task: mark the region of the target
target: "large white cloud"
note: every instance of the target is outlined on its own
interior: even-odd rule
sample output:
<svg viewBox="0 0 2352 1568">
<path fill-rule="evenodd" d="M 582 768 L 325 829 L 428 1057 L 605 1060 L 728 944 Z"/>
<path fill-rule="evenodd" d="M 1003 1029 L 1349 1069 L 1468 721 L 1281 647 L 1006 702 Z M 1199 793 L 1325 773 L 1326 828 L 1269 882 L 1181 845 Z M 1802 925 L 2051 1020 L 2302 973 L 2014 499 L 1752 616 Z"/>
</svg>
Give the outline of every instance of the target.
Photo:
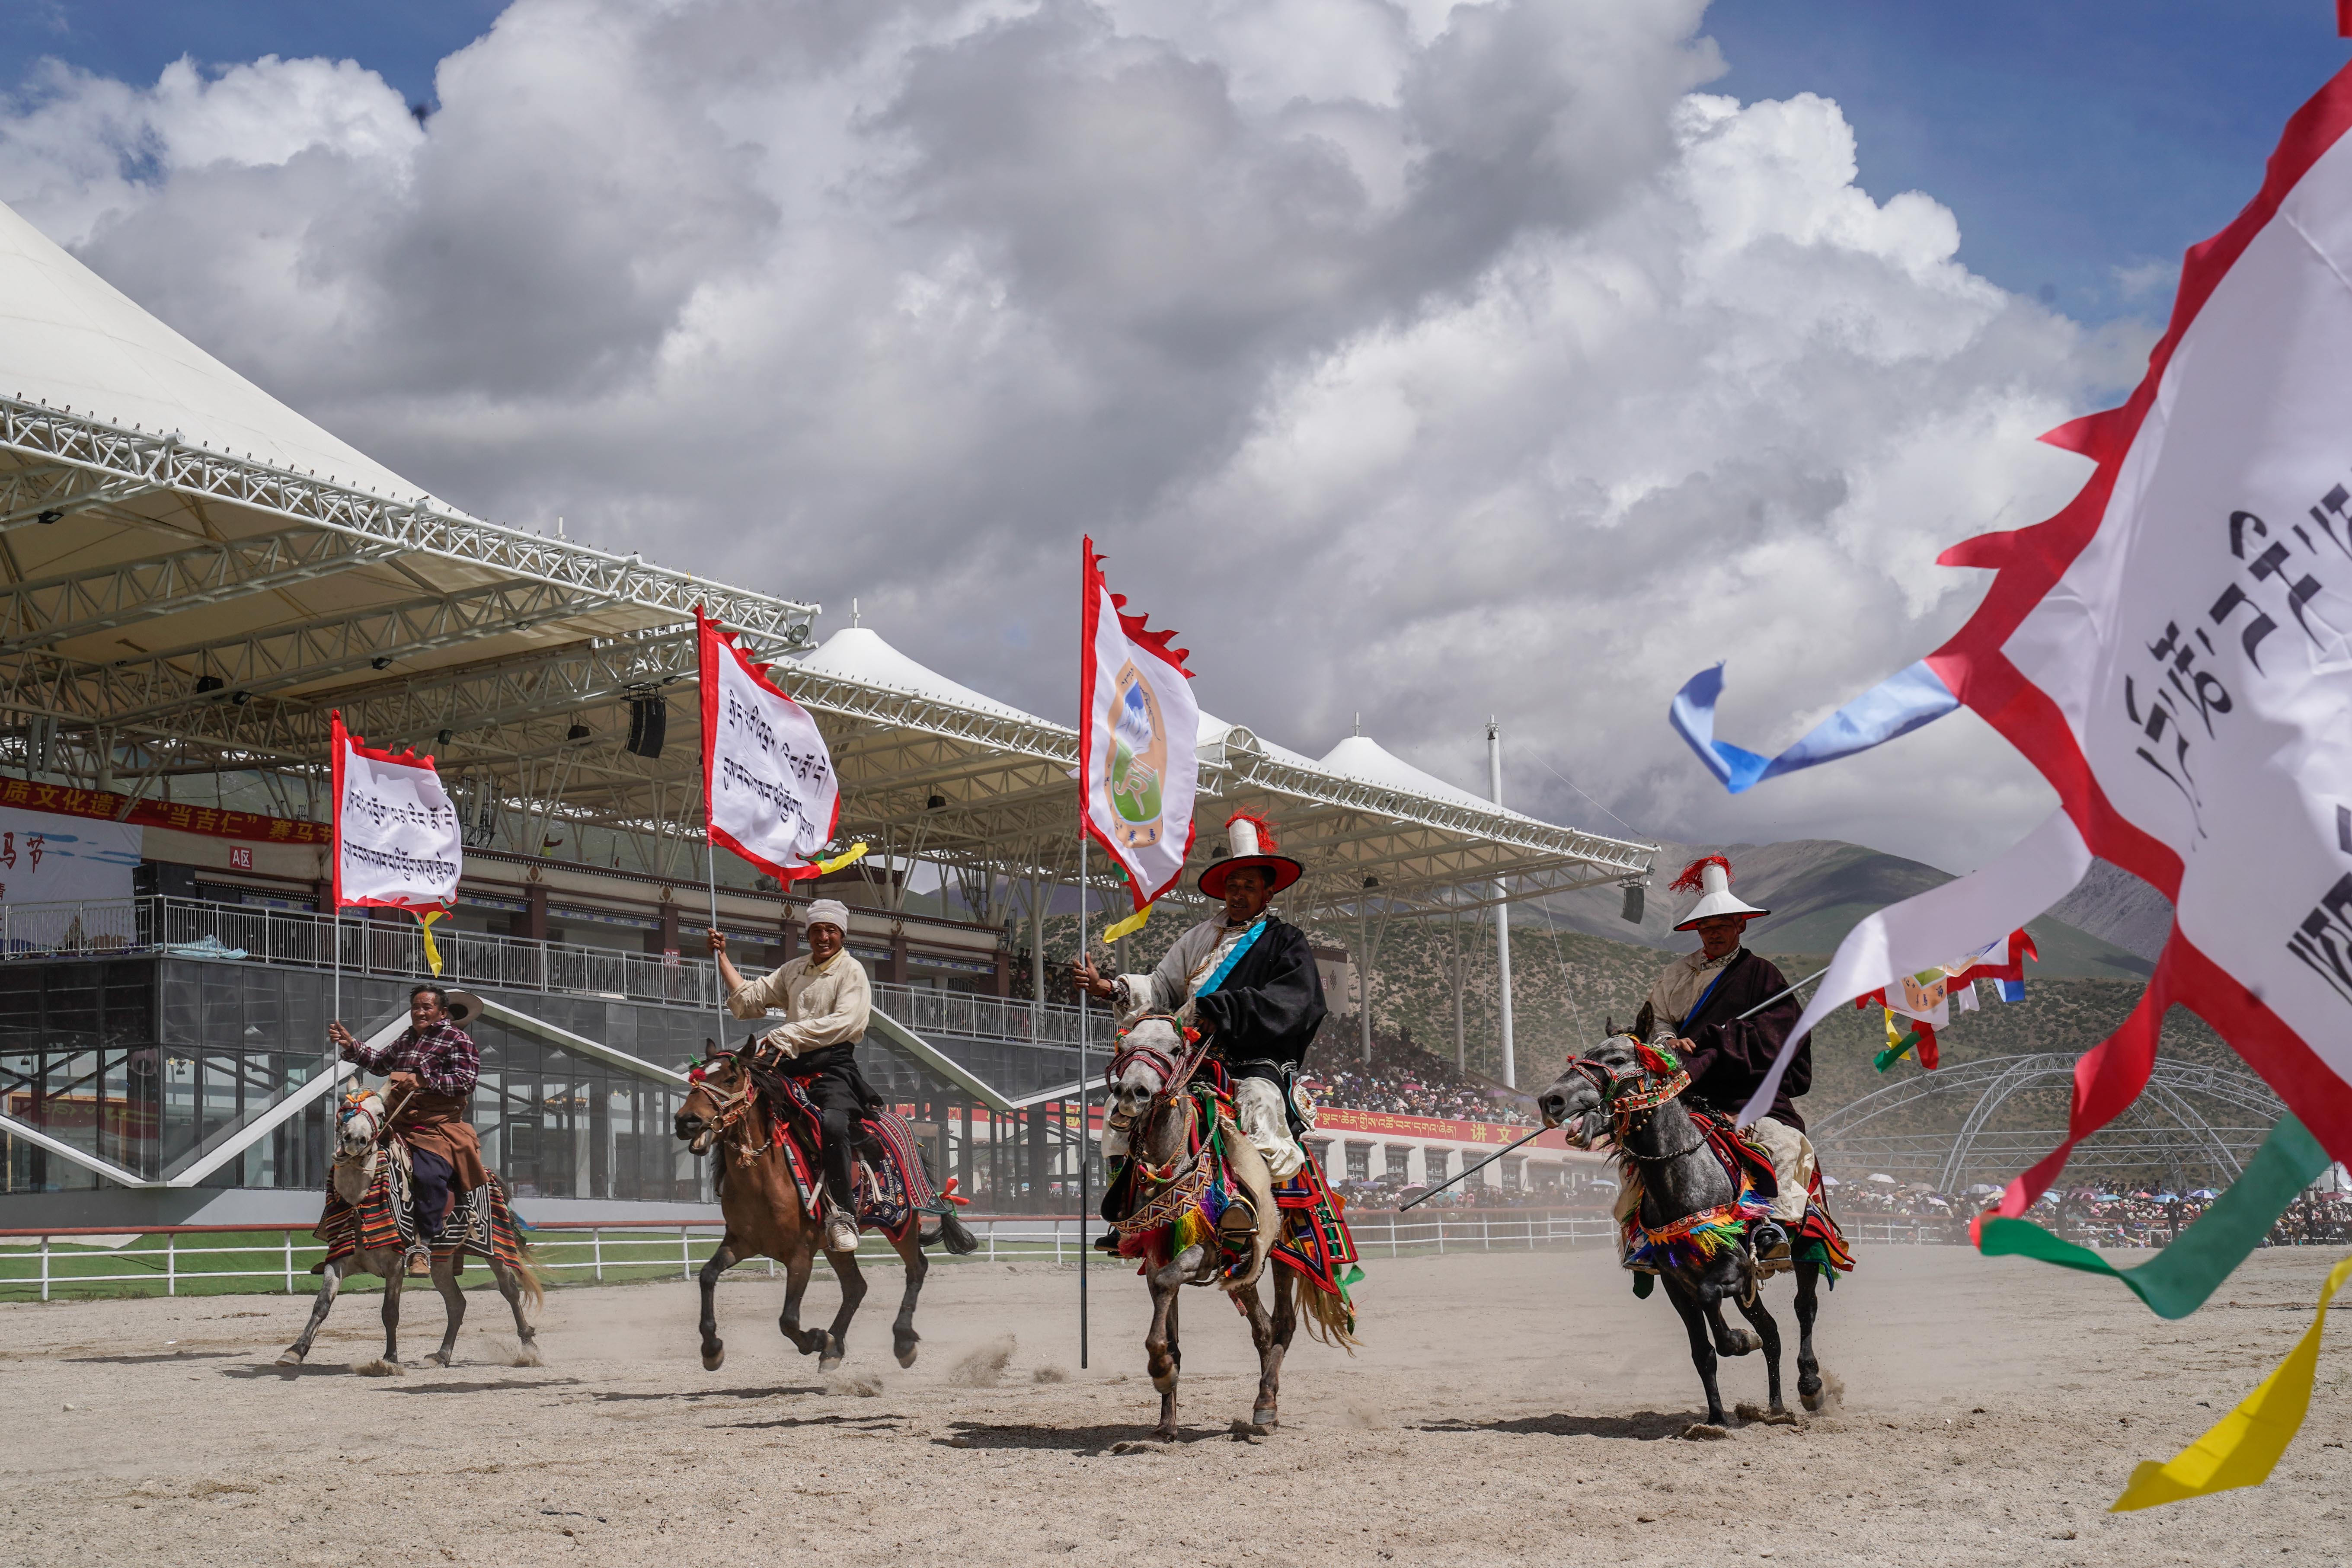
<svg viewBox="0 0 2352 1568">
<path fill-rule="evenodd" d="M 149 88 L 43 67 L 0 110 L 0 194 L 158 313 L 383 461 L 467 506 L 831 604 L 969 682 L 1052 714 L 1070 707 L 1077 533 L 1094 531 L 1121 586 L 1186 634 L 1210 708 L 1310 752 L 1344 734 L 1353 711 L 1396 751 L 1466 783 L 1489 710 L 1508 725 L 1519 803 L 1611 830 L 1556 769 L 1640 828 L 1689 839 L 1833 833 L 1964 865 L 2007 843 L 2047 806 L 2039 784 L 1972 719 L 1952 719 L 1876 756 L 1727 800 L 1664 724 L 1672 689 L 1705 663 L 1732 658 L 1726 736 L 1768 747 L 1947 636 L 1981 584 L 1930 564 L 1944 542 L 2041 517 L 2077 481 L 2076 461 L 2032 441 L 2129 375 L 2127 350 L 1969 274 L 1950 213 L 1916 192 L 1878 203 L 1856 186 L 1853 140 L 1835 105 L 1813 97 L 1743 106 L 1701 90 L 1719 67 L 1696 0 L 1566 0 L 1455 6 L 1300 0 L 1172 4 L 518 0 L 488 35 L 440 67 L 440 113 L 420 129 L 385 83 L 349 61 L 173 67 Z"/>
</svg>

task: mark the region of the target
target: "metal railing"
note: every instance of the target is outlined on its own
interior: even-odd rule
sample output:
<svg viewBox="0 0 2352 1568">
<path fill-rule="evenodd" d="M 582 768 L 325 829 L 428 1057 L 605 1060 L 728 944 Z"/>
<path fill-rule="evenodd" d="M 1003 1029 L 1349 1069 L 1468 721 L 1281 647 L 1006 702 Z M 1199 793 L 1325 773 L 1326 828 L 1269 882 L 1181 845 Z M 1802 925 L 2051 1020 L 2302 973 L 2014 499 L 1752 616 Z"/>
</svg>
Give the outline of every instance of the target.
<svg viewBox="0 0 2352 1568">
<path fill-rule="evenodd" d="M 340 965 L 352 975 L 406 979 L 427 973 L 421 931 L 414 921 L 389 921 L 164 896 L 0 907 L 0 956 L 12 959 L 163 953 L 324 970 Z M 457 931 L 436 931 L 444 984 L 654 1003 L 698 1009 L 714 1008 L 719 1000 L 716 964 L 709 961 Z M 898 984 L 877 984 L 877 1005 L 914 1032 L 1075 1047 L 1080 1036 L 1077 1008 Z M 1107 1034 L 1107 1018 L 1097 1017 L 1097 1034 Z"/>
<path fill-rule="evenodd" d="M 326 1249 L 308 1230 L 247 1225 L 164 1227 L 138 1233 L 132 1243 L 114 1247 L 74 1238 L 126 1235 L 84 1228 L 0 1229 L 0 1300 L 73 1294 L 308 1293 L 316 1288 L 310 1269 Z M 725 1227 L 716 1219 L 686 1221 L 611 1220 L 551 1223 L 529 1233 L 535 1266 L 550 1282 L 589 1283 L 656 1278 L 690 1279 L 709 1256 Z M 1366 1258 L 1608 1245 L 1610 1223 L 1605 1217 L 1519 1210 L 1459 1210 L 1428 1217 L 1363 1214 L 1351 1221 L 1360 1251 Z M 1075 1265 L 1082 1247 L 1078 1217 L 1066 1215 L 964 1215 L 982 1246 L 965 1260 L 935 1250 L 934 1261 L 1046 1260 Z M 860 1263 L 892 1263 L 898 1256 L 882 1237 L 868 1234 L 860 1240 Z M 1089 1234 L 1100 1235 L 1100 1222 L 1088 1221 Z M 737 1274 L 757 1270 L 739 1264 Z"/>
</svg>

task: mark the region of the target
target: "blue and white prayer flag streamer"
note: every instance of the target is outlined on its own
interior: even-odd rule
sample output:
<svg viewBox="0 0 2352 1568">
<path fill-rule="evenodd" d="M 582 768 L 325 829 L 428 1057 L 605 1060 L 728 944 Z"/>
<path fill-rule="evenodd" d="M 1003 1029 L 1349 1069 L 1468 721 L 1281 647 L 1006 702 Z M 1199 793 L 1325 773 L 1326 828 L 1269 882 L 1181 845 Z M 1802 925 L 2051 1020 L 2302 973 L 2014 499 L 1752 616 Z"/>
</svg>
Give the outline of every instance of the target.
<svg viewBox="0 0 2352 1568">
<path fill-rule="evenodd" d="M 1863 752 L 1906 733 L 1958 708 L 1958 699 L 1923 660 L 1909 667 L 1852 700 L 1779 755 L 1770 759 L 1714 739 L 1715 709 L 1723 687 L 1722 664 L 1695 675 L 1675 697 L 1670 711 L 1671 721 L 1710 771 L 1734 795 L 1765 780 Z"/>
</svg>

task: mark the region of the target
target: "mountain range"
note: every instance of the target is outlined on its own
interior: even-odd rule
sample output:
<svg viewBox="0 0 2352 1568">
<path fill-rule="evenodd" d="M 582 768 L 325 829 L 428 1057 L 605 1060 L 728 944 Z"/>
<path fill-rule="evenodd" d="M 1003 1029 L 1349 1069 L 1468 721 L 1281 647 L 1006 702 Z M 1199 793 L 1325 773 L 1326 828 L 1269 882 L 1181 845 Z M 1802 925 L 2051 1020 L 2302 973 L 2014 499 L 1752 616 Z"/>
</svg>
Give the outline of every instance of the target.
<svg viewBox="0 0 2352 1568">
<path fill-rule="evenodd" d="M 1613 887 L 1559 896 L 1515 917 L 1514 926 L 1549 915 L 1558 926 L 1619 942 L 1681 952 L 1692 942 L 1672 925 L 1696 900 L 1665 888 L 1682 868 L 1703 856 L 1721 854 L 1732 864 L 1734 892 L 1771 914 L 1751 924 L 1747 942 L 1759 951 L 1792 954 L 1829 954 L 1861 919 L 1880 909 L 1953 879 L 1952 874 L 1912 859 L 1837 840 L 1802 839 L 1759 845 L 1667 844 L 1661 847 L 1660 873 L 1645 891 L 1639 922 L 1623 920 L 1623 894 Z M 2068 897 L 2027 927 L 2042 957 L 2033 973 L 2051 978 L 2146 980 L 2171 921 L 2171 907 L 2154 888 L 2101 860 Z"/>
</svg>

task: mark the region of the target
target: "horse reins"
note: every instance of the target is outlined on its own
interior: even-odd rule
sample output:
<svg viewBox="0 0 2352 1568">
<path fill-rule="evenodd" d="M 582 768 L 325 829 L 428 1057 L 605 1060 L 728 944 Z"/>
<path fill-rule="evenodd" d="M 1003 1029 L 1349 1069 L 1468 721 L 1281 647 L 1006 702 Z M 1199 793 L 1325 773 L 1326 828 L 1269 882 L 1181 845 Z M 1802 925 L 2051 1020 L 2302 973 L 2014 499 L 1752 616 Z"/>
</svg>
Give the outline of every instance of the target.
<svg viewBox="0 0 2352 1568">
<path fill-rule="evenodd" d="M 714 1100 L 714 1116 L 707 1121 L 716 1141 L 728 1143 L 739 1163 L 751 1164 L 765 1152 L 763 1142 L 748 1136 L 731 1140 L 725 1136 L 739 1122 L 742 1121 L 759 1097 L 759 1089 L 750 1071 L 736 1058 L 735 1053 L 724 1053 L 741 1076 L 740 1088 L 725 1093 L 716 1091 L 706 1077 L 693 1080 Z"/>
</svg>

